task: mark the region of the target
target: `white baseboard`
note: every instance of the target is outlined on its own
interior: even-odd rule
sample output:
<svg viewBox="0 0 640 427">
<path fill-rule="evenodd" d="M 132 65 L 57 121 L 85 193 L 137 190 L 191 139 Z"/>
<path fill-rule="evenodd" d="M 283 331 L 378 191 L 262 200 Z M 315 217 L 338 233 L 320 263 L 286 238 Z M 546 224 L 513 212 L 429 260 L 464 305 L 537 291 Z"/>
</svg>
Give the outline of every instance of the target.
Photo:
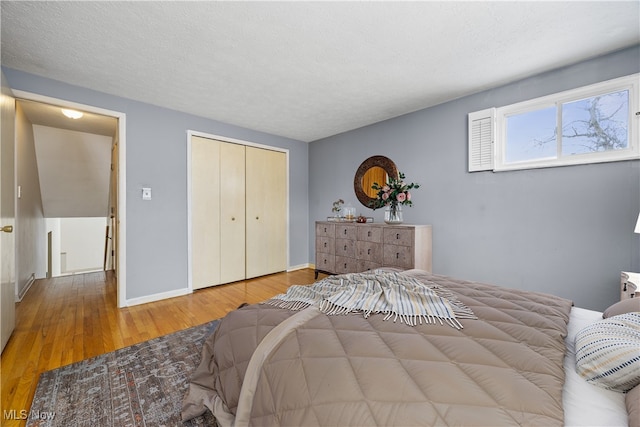
<svg viewBox="0 0 640 427">
<path fill-rule="evenodd" d="M 149 303 L 180 296 L 191 294 L 192 290 L 188 288 L 185 288 L 146 296 L 130 299 L 125 300 L 125 306 L 131 306 Z M 312 264 L 307 263 L 294 266 L 290 266 L 287 270 L 287 272 L 290 272 L 309 268 L 313 269 L 315 266 Z"/>
<path fill-rule="evenodd" d="M 27 283 L 23 289 L 20 293 L 16 295 L 16 302 L 21 302 L 24 297 L 32 285 L 35 281 L 35 273 L 32 273 Z"/>
<path fill-rule="evenodd" d="M 182 296 L 187 295 L 192 293 L 192 290 L 186 288 L 165 292 L 146 296 L 135 298 L 125 300 L 125 306 L 132 306 L 154 302 L 170 298 Z"/>
<path fill-rule="evenodd" d="M 302 264 L 295 266 L 290 266 L 287 270 L 287 272 L 291 272 L 293 271 L 305 269 L 310 268 L 314 268 L 313 264 L 305 263 L 307 264 Z"/>
</svg>

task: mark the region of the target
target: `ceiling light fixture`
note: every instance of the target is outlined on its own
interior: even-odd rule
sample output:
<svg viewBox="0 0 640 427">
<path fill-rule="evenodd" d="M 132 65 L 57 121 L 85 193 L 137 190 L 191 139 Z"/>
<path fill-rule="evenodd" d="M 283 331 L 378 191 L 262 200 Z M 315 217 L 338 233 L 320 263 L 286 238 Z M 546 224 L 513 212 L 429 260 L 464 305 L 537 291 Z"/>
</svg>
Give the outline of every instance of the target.
<svg viewBox="0 0 640 427">
<path fill-rule="evenodd" d="M 67 109 L 61 109 L 62 113 L 67 117 L 75 120 L 81 118 L 83 115 L 83 113 L 75 110 Z"/>
</svg>

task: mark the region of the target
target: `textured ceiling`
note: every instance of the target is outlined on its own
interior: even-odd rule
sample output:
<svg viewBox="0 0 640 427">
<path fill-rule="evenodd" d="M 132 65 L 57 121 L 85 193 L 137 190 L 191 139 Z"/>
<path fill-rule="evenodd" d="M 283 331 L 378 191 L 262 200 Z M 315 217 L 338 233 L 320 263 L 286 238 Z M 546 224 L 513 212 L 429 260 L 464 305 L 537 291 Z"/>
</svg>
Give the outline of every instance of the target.
<svg viewBox="0 0 640 427">
<path fill-rule="evenodd" d="M 298 140 L 311 141 L 370 124 L 636 44 L 640 42 L 639 1 L 488 2 L 176 2 L 20 2 L 1 1 L 2 65 L 80 86 Z"/>
</svg>

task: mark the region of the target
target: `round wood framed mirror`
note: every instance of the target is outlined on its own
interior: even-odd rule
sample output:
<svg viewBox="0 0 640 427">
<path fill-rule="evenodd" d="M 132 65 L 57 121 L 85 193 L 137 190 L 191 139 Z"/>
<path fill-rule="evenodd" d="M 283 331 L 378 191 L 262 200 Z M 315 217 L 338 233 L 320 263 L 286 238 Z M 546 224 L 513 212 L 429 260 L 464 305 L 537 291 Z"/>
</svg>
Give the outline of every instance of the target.
<svg viewBox="0 0 640 427">
<path fill-rule="evenodd" d="M 385 156 L 376 155 L 368 158 L 360 165 L 356 172 L 354 179 L 354 189 L 357 199 L 365 206 L 370 208 L 376 197 L 376 191 L 371 188 L 374 182 L 384 186 L 389 176 L 398 177 L 398 171 L 394 162 Z"/>
</svg>

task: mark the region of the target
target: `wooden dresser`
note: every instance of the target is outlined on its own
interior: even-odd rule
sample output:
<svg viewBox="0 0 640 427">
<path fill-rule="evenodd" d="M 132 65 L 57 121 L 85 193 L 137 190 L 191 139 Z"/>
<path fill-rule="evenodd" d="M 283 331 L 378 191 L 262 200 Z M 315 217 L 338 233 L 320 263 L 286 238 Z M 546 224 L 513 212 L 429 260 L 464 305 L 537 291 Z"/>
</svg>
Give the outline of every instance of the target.
<svg viewBox="0 0 640 427">
<path fill-rule="evenodd" d="M 364 224 L 339 222 L 316 222 L 315 246 L 316 252 L 315 274 L 317 278 L 319 272 L 331 274 L 338 274 L 360 272 L 382 267 L 395 267 L 405 269 L 417 268 L 428 271 L 432 271 L 432 229 L 430 225 L 393 225 L 369 223 Z"/>
</svg>

